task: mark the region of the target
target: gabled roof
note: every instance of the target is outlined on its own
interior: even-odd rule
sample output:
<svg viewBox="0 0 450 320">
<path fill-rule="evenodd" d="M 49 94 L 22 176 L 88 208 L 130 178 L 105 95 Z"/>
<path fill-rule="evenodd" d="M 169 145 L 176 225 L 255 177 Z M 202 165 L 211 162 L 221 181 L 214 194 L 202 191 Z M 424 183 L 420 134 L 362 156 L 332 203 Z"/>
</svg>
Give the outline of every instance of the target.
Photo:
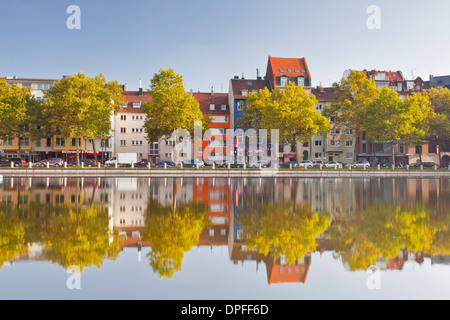
<svg viewBox="0 0 450 320">
<path fill-rule="evenodd" d="M 330 87 L 323 88 L 321 87 L 318 87 L 311 89 L 311 94 L 313 94 L 316 98 L 318 102 L 332 102 L 334 98 L 334 92 L 335 92 L 334 88 Z"/>
<path fill-rule="evenodd" d="M 234 99 L 245 99 L 248 97 L 243 95 L 242 94 L 242 90 L 248 90 L 249 93 L 253 90 L 258 90 L 258 91 L 265 88 L 270 88 L 270 86 L 269 81 L 265 80 L 245 79 L 232 79 L 230 84 Z"/>
<path fill-rule="evenodd" d="M 228 103 L 228 93 L 193 93 L 193 97 L 198 101 L 200 106 L 200 110 L 204 113 L 225 114 L 230 114 L 230 109 Z M 215 104 L 215 110 L 213 111 L 209 109 L 210 104 Z M 221 105 L 225 105 L 227 106 L 226 110 L 221 110 Z"/>
<path fill-rule="evenodd" d="M 311 78 L 310 74 L 305 58 L 287 58 L 275 57 L 269 56 L 269 64 L 275 77 L 280 76 L 294 77 L 298 77 L 302 76 L 309 79 Z M 281 68 L 284 72 L 279 72 Z M 292 72 L 287 72 L 290 70 Z"/>
</svg>

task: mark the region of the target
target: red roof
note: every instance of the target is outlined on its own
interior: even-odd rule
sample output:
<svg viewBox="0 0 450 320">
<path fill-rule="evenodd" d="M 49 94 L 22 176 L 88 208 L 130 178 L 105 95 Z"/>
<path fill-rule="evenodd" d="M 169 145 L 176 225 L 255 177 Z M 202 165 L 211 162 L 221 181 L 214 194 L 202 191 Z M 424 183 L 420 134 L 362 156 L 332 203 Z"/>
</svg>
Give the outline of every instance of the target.
<svg viewBox="0 0 450 320">
<path fill-rule="evenodd" d="M 330 87 L 323 88 L 319 87 L 313 89 L 311 89 L 311 93 L 315 96 L 318 102 L 329 102 L 333 101 L 334 97 L 334 92 L 335 92 L 334 88 Z"/>
<path fill-rule="evenodd" d="M 283 76 L 283 75 L 291 77 L 295 77 L 302 76 L 309 79 L 311 78 L 310 74 L 305 58 L 287 58 L 273 57 L 269 56 L 269 62 L 274 76 Z M 282 68 L 283 72 L 280 71 Z"/>
<path fill-rule="evenodd" d="M 258 91 L 265 88 L 270 88 L 270 83 L 266 80 L 244 79 L 232 79 L 230 85 L 231 85 L 231 89 L 233 93 L 234 99 L 247 99 L 247 96 L 243 95 L 242 94 L 242 90 L 246 90 L 249 92 L 253 92 L 251 91 L 256 90 Z"/>
<path fill-rule="evenodd" d="M 198 101 L 200 106 L 200 110 L 204 113 L 219 114 L 229 114 L 230 112 L 228 101 L 228 93 L 193 93 L 194 98 Z M 210 105 L 215 104 L 215 111 L 210 110 Z M 221 107 L 222 105 L 226 105 L 226 110 L 222 110 Z"/>
</svg>

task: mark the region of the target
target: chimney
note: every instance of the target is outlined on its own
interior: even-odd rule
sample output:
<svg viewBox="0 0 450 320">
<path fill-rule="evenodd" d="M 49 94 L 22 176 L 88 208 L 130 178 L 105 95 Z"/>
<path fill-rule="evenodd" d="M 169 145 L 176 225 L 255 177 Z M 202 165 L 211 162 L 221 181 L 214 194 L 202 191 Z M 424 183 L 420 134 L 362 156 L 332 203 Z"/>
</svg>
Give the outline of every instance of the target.
<svg viewBox="0 0 450 320">
<path fill-rule="evenodd" d="M 139 92 L 139 96 L 143 96 L 143 90 L 142 79 L 139 79 L 139 86 L 140 84 Z"/>
<path fill-rule="evenodd" d="M 190 95 L 193 96 L 193 89 L 191 87 L 190 91 Z"/>
<path fill-rule="evenodd" d="M 242 79 L 245 79 L 244 74 L 243 72 L 242 75 Z"/>
<path fill-rule="evenodd" d="M 215 95 L 214 94 L 213 86 L 211 86 L 211 96 Z"/>
<path fill-rule="evenodd" d="M 125 91 L 127 91 L 127 84 L 123 84 L 122 86 L 122 90 Z"/>
<path fill-rule="evenodd" d="M 259 79 L 259 69 L 258 68 L 256 69 L 257 79 Z"/>
<path fill-rule="evenodd" d="M 239 79 L 239 76 L 234 76 L 234 79 L 237 80 Z"/>
</svg>

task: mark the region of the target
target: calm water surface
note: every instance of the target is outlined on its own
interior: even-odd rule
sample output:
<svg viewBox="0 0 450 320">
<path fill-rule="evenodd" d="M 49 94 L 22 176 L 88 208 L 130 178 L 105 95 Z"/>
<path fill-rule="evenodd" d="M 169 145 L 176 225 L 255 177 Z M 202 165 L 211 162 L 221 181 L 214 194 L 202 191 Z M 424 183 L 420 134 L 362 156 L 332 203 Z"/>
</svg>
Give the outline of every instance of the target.
<svg viewBox="0 0 450 320">
<path fill-rule="evenodd" d="M 0 299 L 294 299 L 450 299 L 450 179 L 295 179 L 251 178 L 241 179 L 205 178 L 2 178 L 0 186 Z"/>
</svg>

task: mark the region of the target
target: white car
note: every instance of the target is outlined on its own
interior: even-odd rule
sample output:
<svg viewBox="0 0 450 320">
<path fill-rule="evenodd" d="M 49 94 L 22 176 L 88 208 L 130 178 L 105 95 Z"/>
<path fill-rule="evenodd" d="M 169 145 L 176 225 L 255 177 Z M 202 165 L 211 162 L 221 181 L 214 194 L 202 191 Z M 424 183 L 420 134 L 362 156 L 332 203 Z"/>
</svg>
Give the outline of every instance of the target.
<svg viewBox="0 0 450 320">
<path fill-rule="evenodd" d="M 313 162 L 309 160 L 302 160 L 302 161 L 298 163 L 298 168 L 312 168 L 313 166 Z"/>
<path fill-rule="evenodd" d="M 368 168 L 370 167 L 370 163 L 368 161 L 362 160 L 363 161 L 358 161 L 352 164 L 351 165 L 352 168 Z"/>
<path fill-rule="evenodd" d="M 324 168 L 333 168 L 337 167 L 338 168 L 342 168 L 342 165 L 339 163 L 335 161 L 327 161 L 329 162 L 325 162 L 322 166 Z"/>
</svg>

